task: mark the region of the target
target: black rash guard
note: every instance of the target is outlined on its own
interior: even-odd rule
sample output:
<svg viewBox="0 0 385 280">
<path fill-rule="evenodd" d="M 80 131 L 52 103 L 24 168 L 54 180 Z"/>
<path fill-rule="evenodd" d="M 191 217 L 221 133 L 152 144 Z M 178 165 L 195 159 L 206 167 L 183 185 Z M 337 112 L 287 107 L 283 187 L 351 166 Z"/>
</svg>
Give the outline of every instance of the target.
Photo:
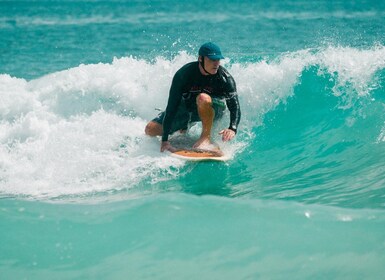
<svg viewBox="0 0 385 280">
<path fill-rule="evenodd" d="M 202 75 L 199 68 L 199 62 L 195 61 L 187 64 L 177 71 L 172 81 L 166 112 L 163 122 L 163 132 L 162 141 L 167 141 L 171 130 L 171 125 L 177 112 L 182 99 L 183 97 L 186 103 L 187 109 L 191 111 L 196 108 L 195 101 L 196 96 L 201 93 L 205 93 L 214 98 L 218 98 L 225 99 L 227 107 L 230 112 L 230 123 L 229 128 L 235 132 L 237 132 L 237 128 L 240 121 L 241 113 L 235 82 L 233 78 L 224 67 L 220 66 L 216 74 L 214 75 Z"/>
</svg>

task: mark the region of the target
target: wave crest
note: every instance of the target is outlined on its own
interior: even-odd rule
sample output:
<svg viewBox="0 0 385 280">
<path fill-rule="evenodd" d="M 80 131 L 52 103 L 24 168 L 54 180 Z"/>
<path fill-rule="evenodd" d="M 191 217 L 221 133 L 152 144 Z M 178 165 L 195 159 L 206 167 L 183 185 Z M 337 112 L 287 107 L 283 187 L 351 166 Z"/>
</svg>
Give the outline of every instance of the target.
<svg viewBox="0 0 385 280">
<path fill-rule="evenodd" d="M 165 108 L 170 84 L 175 72 L 184 64 L 197 58 L 182 52 L 171 60 L 159 57 L 152 62 L 131 57 L 116 58 L 109 64 L 98 64 L 84 65 L 47 75 L 30 81 L 5 75 L 0 76 L 2 102 L 0 106 L 0 193 L 4 195 L 24 195 L 53 197 L 133 188 L 145 184 L 174 179 L 183 172 L 181 162 L 159 153 L 159 145 L 156 140 L 147 138 L 143 132 L 144 125 L 157 114 L 156 108 Z M 262 125 L 267 114 L 281 105 L 286 105 L 295 95 L 303 99 L 303 82 L 315 87 L 321 96 L 331 95 L 340 100 L 339 109 L 354 108 L 358 111 L 372 112 L 371 117 L 384 113 L 380 108 L 375 112 L 369 103 L 374 98 L 380 98 L 384 85 L 385 47 L 377 46 L 370 49 L 361 50 L 352 48 L 333 47 L 317 50 L 311 49 L 283 54 L 271 60 L 265 59 L 253 63 L 224 60 L 223 64 L 233 75 L 237 83 L 243 114 L 240 133 L 237 140 L 240 147 L 253 145 L 254 135 L 247 133 Z M 377 121 L 377 141 L 383 141 L 383 129 Z M 355 119 L 350 116 L 345 120 L 352 125 Z M 358 100 L 369 106 L 366 110 Z"/>
</svg>

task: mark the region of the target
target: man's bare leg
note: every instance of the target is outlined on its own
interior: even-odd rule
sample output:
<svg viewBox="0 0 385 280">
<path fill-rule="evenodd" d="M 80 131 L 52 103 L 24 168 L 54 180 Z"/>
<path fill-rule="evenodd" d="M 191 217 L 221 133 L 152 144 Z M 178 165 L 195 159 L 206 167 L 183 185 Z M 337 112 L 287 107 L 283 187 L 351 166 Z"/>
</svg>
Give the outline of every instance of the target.
<svg viewBox="0 0 385 280">
<path fill-rule="evenodd" d="M 157 122 L 151 121 L 146 125 L 145 129 L 145 133 L 146 135 L 154 137 L 155 136 L 162 136 L 163 132 L 163 126 Z M 183 134 L 187 133 L 187 129 L 183 129 L 179 130 L 180 133 Z"/>
<path fill-rule="evenodd" d="M 152 137 L 158 136 L 162 136 L 163 132 L 163 125 L 158 123 L 154 121 L 151 121 L 146 125 L 145 130 L 145 134 Z M 174 152 L 178 150 L 172 146 L 169 141 L 162 141 L 160 151 L 163 152 L 167 150 L 171 152 Z"/>
<path fill-rule="evenodd" d="M 197 142 L 193 145 L 193 148 L 205 148 L 205 146 L 209 146 L 211 143 L 211 131 L 213 123 L 215 113 L 213 108 L 212 107 L 212 100 L 210 96 L 204 93 L 200 93 L 196 98 L 198 113 L 202 123 L 202 130 L 201 135 Z"/>
<path fill-rule="evenodd" d="M 163 128 L 162 124 L 160 124 L 154 121 L 151 121 L 146 125 L 145 130 L 145 134 L 153 137 L 156 136 L 161 136 L 163 133 Z"/>
</svg>

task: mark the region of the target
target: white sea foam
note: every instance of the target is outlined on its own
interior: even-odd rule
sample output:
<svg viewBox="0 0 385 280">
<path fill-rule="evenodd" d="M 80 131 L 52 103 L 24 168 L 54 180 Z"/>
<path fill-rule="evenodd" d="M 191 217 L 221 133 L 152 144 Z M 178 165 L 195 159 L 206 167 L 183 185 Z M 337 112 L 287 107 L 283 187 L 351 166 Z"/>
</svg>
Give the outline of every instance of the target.
<svg viewBox="0 0 385 280">
<path fill-rule="evenodd" d="M 0 74 L 0 195 L 24 195 L 36 197 L 53 197 L 134 188 L 142 183 L 173 178 L 179 175 L 180 169 L 185 163 L 159 152 L 159 140 L 144 136 L 144 125 L 158 113 L 155 108 L 165 109 L 169 88 L 173 75 L 184 64 L 197 58 L 182 52 L 172 60 L 160 58 L 152 62 L 128 57 L 113 60 L 111 64 L 82 65 L 30 81 Z M 320 51 L 308 50 L 285 54 L 275 60 L 244 64 L 224 62 L 224 66 L 231 72 L 236 80 L 242 108 L 242 122 L 237 142 L 221 146 L 232 155 L 238 152 L 247 144 L 249 135 L 244 131 L 261 124 L 264 114 L 294 94 L 293 90 L 300 80 L 302 72 L 309 66 L 318 65 L 322 70 L 320 76 L 327 72 L 336 79 L 336 87 L 349 85 L 356 90 L 349 94 L 366 95 L 375 85 L 374 74 L 385 67 L 385 48 L 380 46 L 369 50 L 360 50 L 348 48 L 332 47 Z M 227 118 L 220 124 L 227 125 Z"/>
<path fill-rule="evenodd" d="M 322 66 L 326 68 L 328 72 L 334 76 L 339 81 L 334 88 L 334 92 L 337 96 L 343 94 L 342 90 L 349 93 L 346 88 L 351 88 L 353 91 L 359 95 L 365 95 L 369 94 L 371 90 L 378 87 L 377 81 L 373 79 L 375 73 L 385 67 L 385 47 L 381 46 L 377 46 L 372 49 L 361 50 L 352 48 L 330 47 L 317 55 Z"/>
</svg>

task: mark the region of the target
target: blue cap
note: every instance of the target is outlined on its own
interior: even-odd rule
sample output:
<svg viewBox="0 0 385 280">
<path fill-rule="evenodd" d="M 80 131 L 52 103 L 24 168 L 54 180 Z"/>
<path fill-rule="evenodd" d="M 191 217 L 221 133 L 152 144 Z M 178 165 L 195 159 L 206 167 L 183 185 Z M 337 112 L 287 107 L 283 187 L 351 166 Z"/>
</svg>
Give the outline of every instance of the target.
<svg viewBox="0 0 385 280">
<path fill-rule="evenodd" d="M 215 44 L 211 42 L 209 42 L 202 45 L 199 50 L 199 55 L 201 56 L 205 56 L 212 60 L 215 60 L 224 59 L 224 58 L 219 47 Z"/>
</svg>

